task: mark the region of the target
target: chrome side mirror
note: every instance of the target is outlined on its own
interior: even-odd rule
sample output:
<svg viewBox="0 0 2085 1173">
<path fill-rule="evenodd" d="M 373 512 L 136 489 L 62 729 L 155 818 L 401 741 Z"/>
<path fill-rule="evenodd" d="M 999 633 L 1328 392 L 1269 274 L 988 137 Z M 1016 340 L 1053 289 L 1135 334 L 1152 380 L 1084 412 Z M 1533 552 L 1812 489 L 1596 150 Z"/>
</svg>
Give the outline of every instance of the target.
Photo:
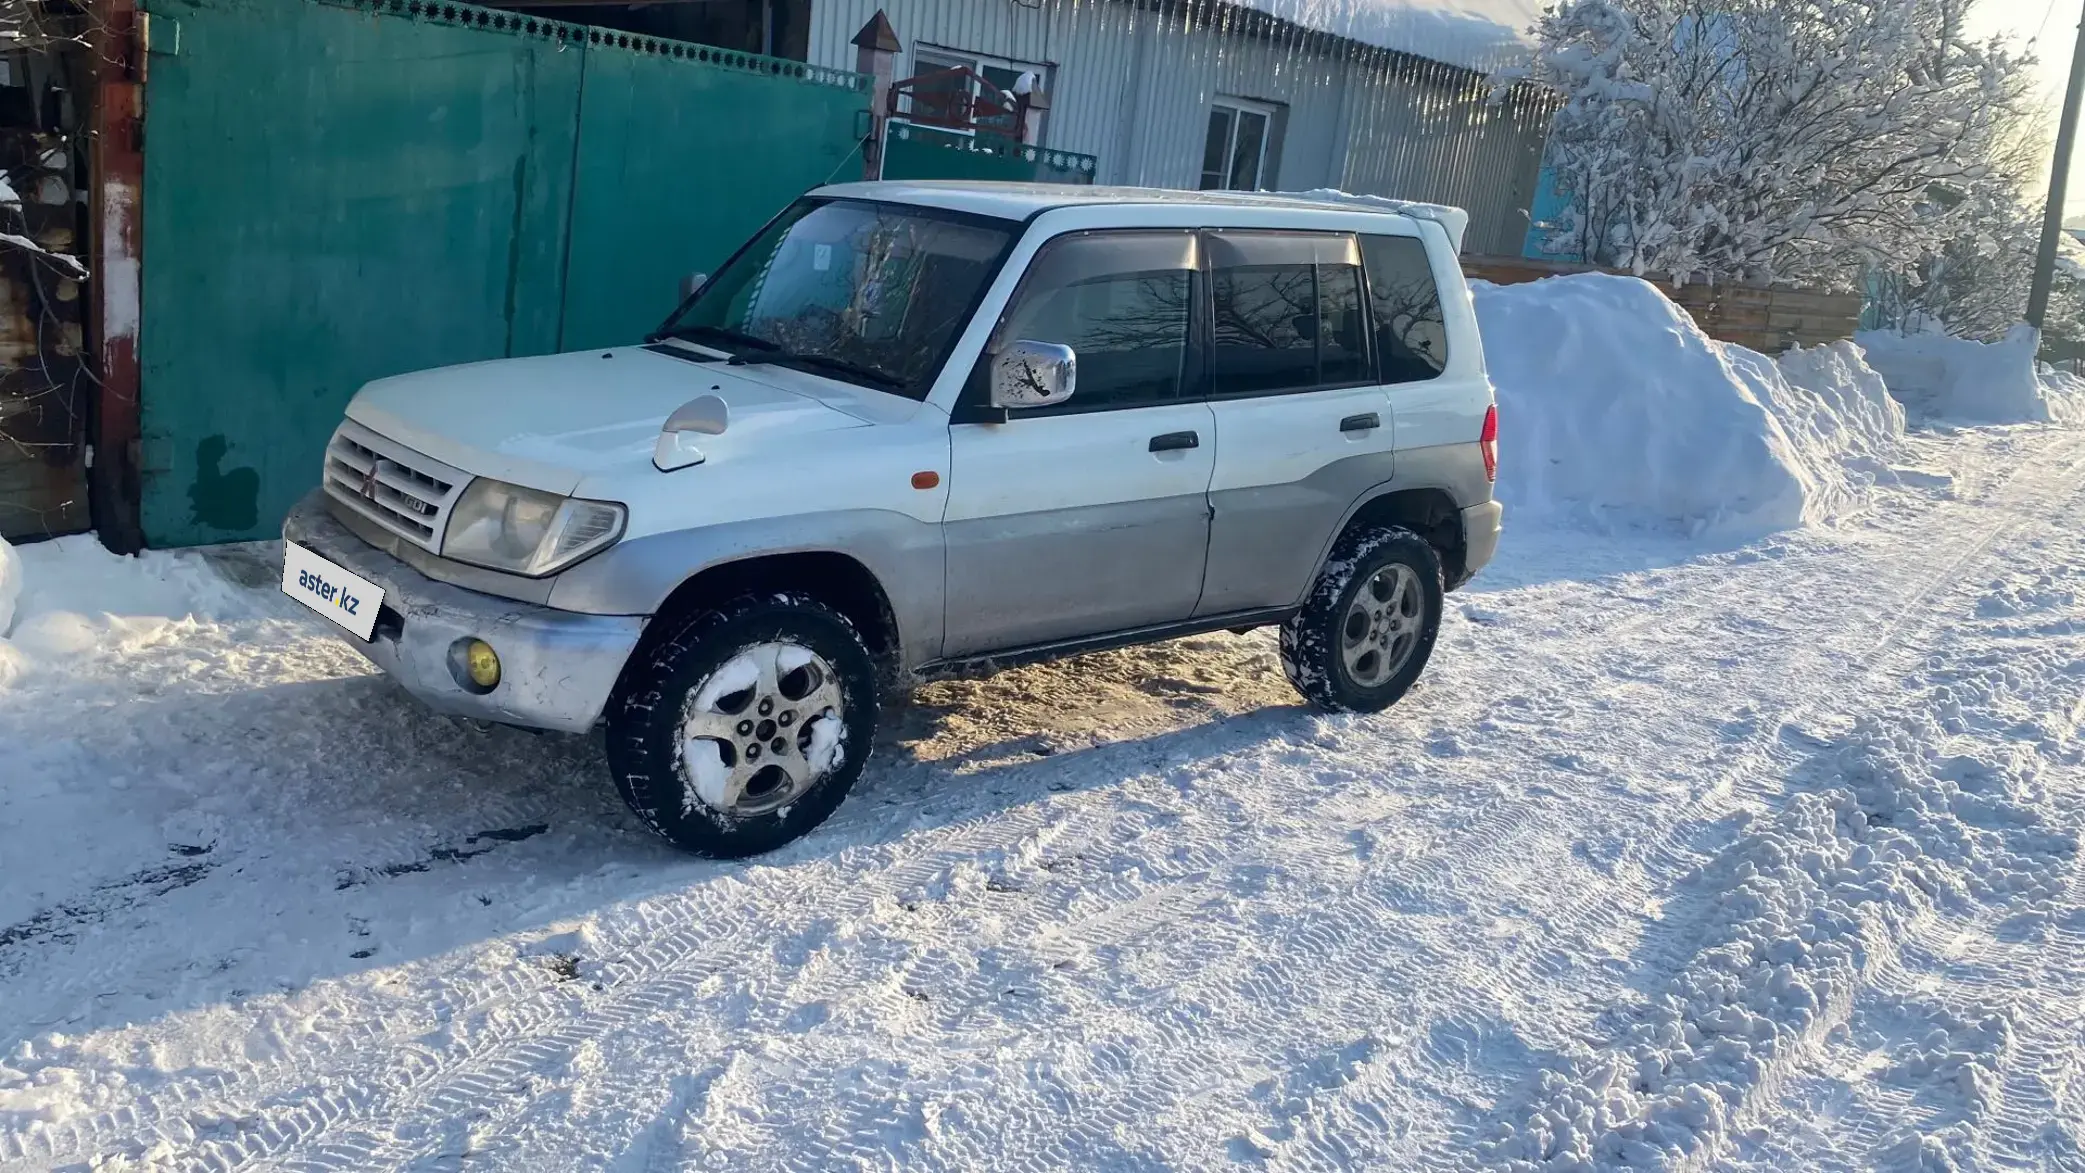
<svg viewBox="0 0 2085 1173">
<path fill-rule="evenodd" d="M 1025 409 L 1052 406 L 1064 402 L 1073 396 L 1076 384 L 1076 353 L 1069 345 L 1022 340 L 1012 343 L 993 361 L 990 394 L 991 406 L 1002 409 Z"/>
<path fill-rule="evenodd" d="M 680 293 L 683 303 L 693 296 L 698 292 L 708 283 L 709 273 L 697 272 L 682 278 Z"/>
</svg>

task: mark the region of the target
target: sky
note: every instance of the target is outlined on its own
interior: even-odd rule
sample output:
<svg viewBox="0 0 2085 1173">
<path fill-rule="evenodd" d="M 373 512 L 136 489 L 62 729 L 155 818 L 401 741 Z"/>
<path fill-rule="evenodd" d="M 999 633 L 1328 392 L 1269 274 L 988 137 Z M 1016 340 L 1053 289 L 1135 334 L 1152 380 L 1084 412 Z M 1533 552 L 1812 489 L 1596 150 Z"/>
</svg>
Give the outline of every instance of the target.
<svg viewBox="0 0 2085 1173">
<path fill-rule="evenodd" d="M 2060 107 L 2083 0 L 1981 0 L 1973 10 L 1973 20 L 1984 34 L 2007 36 L 2019 43 L 2030 43 L 2038 57 L 2044 95 L 2050 111 L 2049 124 L 2053 133 Z M 2085 216 L 2085 150 L 2076 153 L 2067 191 L 2067 213 L 2072 217 Z"/>
</svg>

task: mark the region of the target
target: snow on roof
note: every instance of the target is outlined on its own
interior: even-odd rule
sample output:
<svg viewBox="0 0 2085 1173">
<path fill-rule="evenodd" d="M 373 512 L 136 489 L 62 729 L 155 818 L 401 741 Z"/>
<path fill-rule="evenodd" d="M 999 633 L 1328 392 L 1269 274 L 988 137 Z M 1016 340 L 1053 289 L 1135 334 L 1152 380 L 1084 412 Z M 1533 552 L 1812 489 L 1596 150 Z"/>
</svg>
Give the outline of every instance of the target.
<svg viewBox="0 0 2085 1173">
<path fill-rule="evenodd" d="M 1477 70 L 1489 71 L 1525 63 L 1533 40 L 1530 31 L 1542 7 L 1542 0 L 1231 0 L 1236 3 L 1299 25 L 1378 47 L 1402 51 Z"/>
</svg>

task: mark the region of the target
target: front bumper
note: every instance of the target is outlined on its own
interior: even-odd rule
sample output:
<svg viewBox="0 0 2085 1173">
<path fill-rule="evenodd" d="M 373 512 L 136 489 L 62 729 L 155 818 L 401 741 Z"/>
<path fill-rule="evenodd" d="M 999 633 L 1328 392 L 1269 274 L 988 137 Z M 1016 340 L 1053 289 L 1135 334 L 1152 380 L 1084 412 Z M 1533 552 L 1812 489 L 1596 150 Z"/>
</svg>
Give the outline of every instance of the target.
<svg viewBox="0 0 2085 1173">
<path fill-rule="evenodd" d="M 1464 552 L 1462 582 L 1466 582 L 1488 564 L 1496 553 L 1502 527 L 1502 506 L 1495 500 L 1462 510 L 1464 541 Z"/>
<path fill-rule="evenodd" d="M 374 638 L 365 644 L 342 632 L 343 638 L 416 697 L 440 712 L 532 728 L 579 733 L 594 726 L 646 623 L 643 617 L 584 615 L 492 596 L 429 579 L 407 564 L 362 540 L 329 513 L 322 490 L 313 492 L 293 509 L 284 524 L 284 537 L 383 587 L 385 594 Z M 477 695 L 460 686 L 451 670 L 451 648 L 465 638 L 478 638 L 491 645 L 501 660 L 501 682 L 489 693 Z"/>
</svg>

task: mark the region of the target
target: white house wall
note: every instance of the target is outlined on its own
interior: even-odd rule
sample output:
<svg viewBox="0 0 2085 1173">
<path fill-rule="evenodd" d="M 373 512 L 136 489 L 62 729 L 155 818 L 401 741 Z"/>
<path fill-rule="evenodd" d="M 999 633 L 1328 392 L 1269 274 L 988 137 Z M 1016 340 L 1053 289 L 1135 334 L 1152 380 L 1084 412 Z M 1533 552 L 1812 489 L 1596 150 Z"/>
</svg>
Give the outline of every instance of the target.
<svg viewBox="0 0 2085 1173">
<path fill-rule="evenodd" d="M 857 63 L 852 38 L 881 7 L 906 48 L 896 67 L 900 78 L 913 72 L 913 49 L 921 43 L 1053 66 L 1047 146 L 1098 156 L 1103 183 L 1189 188 L 1198 184 L 1210 104 L 1224 96 L 1261 100 L 1288 108 L 1273 187 L 1294 191 L 1322 187 L 1455 204 L 1471 211 L 1470 251 L 1519 253 L 1547 122 L 1546 112 L 1487 105 L 1481 84 L 1463 71 L 1283 28 L 1268 36 L 1237 32 L 1235 11 L 1208 3 L 1149 5 L 1126 0 L 812 0 L 811 62 L 850 70 Z"/>
</svg>

